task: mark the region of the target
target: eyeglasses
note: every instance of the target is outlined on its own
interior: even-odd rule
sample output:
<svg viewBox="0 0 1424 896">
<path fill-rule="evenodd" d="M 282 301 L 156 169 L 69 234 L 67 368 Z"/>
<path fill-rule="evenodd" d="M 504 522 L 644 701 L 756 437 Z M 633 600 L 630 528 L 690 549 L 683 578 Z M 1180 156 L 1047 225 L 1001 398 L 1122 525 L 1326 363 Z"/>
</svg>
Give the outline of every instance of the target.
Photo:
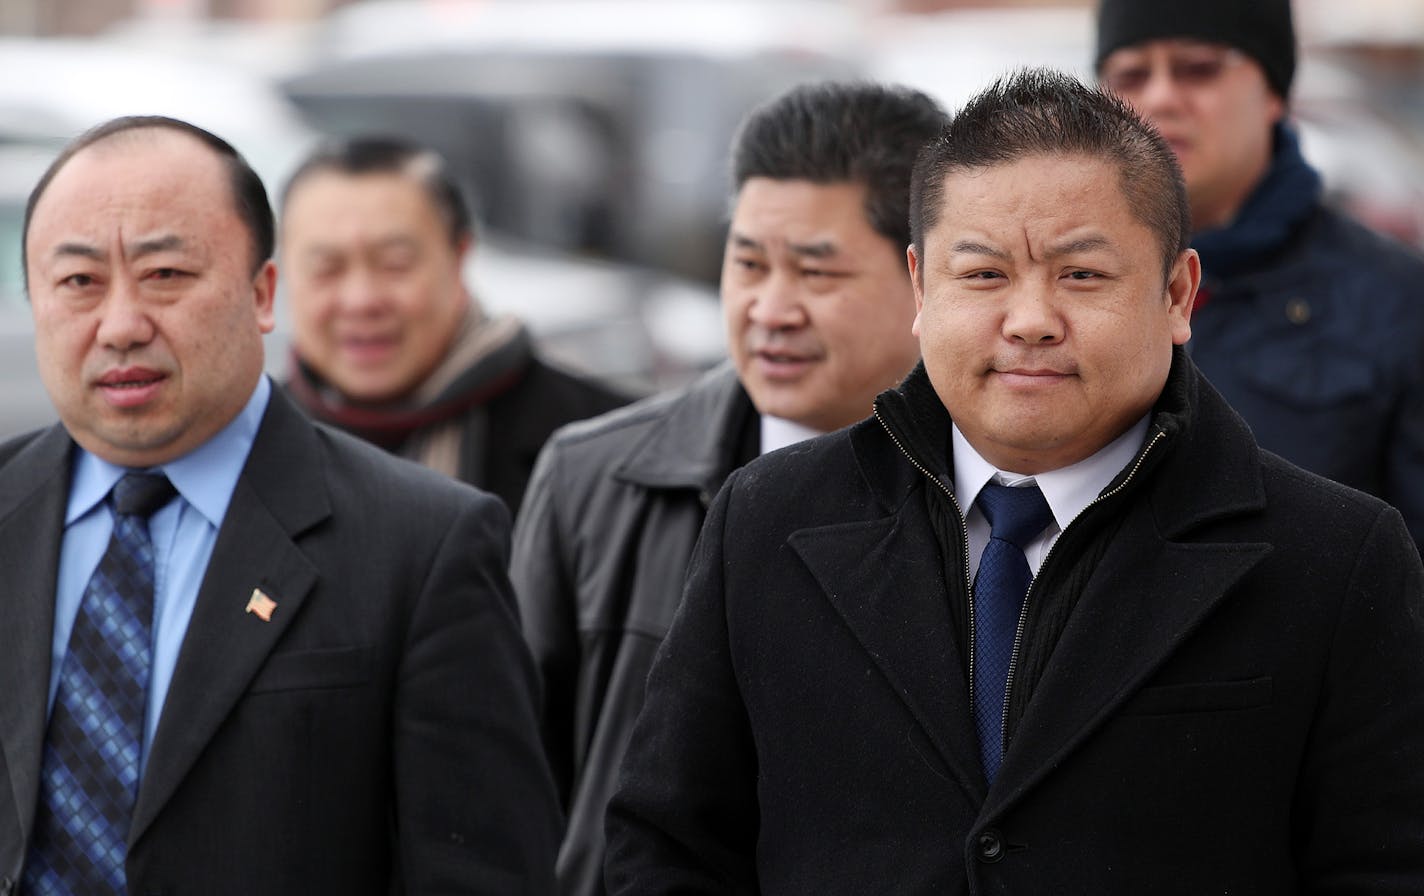
<svg viewBox="0 0 1424 896">
<path fill-rule="evenodd" d="M 1166 58 L 1166 73 L 1170 81 L 1179 88 L 1191 89 L 1209 86 L 1218 80 L 1226 70 L 1243 60 L 1244 56 L 1240 51 L 1230 48 L 1220 48 L 1173 55 Z M 1159 67 L 1151 58 L 1143 57 L 1114 64 L 1110 58 L 1104 65 L 1100 78 L 1102 85 L 1112 92 L 1120 94 L 1135 94 L 1146 88 Z"/>
</svg>

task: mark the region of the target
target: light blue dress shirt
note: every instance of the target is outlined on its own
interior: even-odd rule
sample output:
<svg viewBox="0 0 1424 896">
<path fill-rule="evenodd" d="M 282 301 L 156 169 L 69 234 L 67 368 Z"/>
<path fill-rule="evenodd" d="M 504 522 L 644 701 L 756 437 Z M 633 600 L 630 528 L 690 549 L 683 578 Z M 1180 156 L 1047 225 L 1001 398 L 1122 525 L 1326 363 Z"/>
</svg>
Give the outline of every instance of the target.
<svg viewBox="0 0 1424 896">
<path fill-rule="evenodd" d="M 264 374 L 243 410 L 214 437 L 185 456 L 155 468 L 166 474 L 180 496 L 152 515 L 148 524 L 155 551 L 155 600 L 152 631 L 153 657 L 145 717 L 141 767 L 145 765 L 203 577 L 236 483 L 245 464 L 271 395 L 271 383 Z M 128 469 L 113 465 L 80 448 L 75 455 L 58 571 L 49 696 L 51 710 L 73 625 L 86 587 L 109 543 L 113 526 L 113 512 L 104 499 Z"/>
</svg>

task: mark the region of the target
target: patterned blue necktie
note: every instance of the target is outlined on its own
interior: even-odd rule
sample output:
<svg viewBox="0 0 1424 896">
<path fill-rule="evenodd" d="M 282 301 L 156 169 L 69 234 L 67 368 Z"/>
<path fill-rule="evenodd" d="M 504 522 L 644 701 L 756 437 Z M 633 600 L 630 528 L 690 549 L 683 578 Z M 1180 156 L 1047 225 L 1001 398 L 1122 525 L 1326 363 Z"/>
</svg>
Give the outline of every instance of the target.
<svg viewBox="0 0 1424 896">
<path fill-rule="evenodd" d="M 974 613 L 974 709 L 983 766 L 987 781 L 992 784 L 996 776 L 1003 754 L 1003 719 L 1008 675 L 1022 606 L 1033 578 L 1023 547 L 1041 533 L 1054 517 L 1038 486 L 1011 487 L 989 482 L 980 492 L 976 502 L 991 526 L 991 538 L 983 551 L 973 589 Z"/>
<path fill-rule="evenodd" d="M 112 538 L 85 590 L 62 665 L 42 759 L 39 806 L 24 881 L 24 891 L 35 896 L 125 894 L 126 842 L 138 787 L 145 706 L 152 656 L 151 631 L 154 591 L 154 559 L 147 519 L 176 494 L 166 476 L 130 473 L 117 482 L 111 495 L 115 516 Z"/>
</svg>

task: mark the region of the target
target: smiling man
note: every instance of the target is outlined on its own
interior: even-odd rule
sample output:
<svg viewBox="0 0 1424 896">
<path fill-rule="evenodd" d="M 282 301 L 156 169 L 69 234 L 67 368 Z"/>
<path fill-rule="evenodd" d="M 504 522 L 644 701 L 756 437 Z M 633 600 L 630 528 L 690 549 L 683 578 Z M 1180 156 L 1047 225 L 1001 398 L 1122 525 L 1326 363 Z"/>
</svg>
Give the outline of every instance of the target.
<svg viewBox="0 0 1424 896">
<path fill-rule="evenodd" d="M 1383 498 L 1400 509 L 1418 545 L 1424 545 L 1424 302 L 1420 298 L 1424 259 L 1325 205 L 1320 177 L 1302 156 L 1288 109 L 1297 55 L 1289 0 L 1102 0 L 1098 13 L 1096 65 L 1100 80 L 1158 128 L 1183 169 L 1191 212 L 1192 246 L 1200 252 L 1204 276 L 1194 312 L 1193 360 L 1249 424 L 1260 444 L 1307 469 Z"/>
<path fill-rule="evenodd" d="M 62 423 L 0 445 L 0 567 L 7 585 L 0 606 L 0 757 L 0 894 L 250 894 L 529 893 L 550 891 L 560 817 L 536 735 L 534 671 L 521 642 L 505 567 L 510 517 L 496 499 L 309 421 L 263 374 L 263 334 L 274 326 L 273 218 L 261 181 L 230 145 L 209 132 L 167 117 L 116 118 L 75 138 L 32 191 L 25 217 L 24 257 L 40 373 Z"/>
<path fill-rule="evenodd" d="M 540 448 L 558 426 L 621 406 L 627 399 L 594 381 L 554 367 L 537 356 L 525 325 L 511 315 L 488 315 L 464 282 L 464 267 L 476 244 L 469 209 L 445 161 L 432 150 L 396 137 L 365 136 L 323 145 L 304 161 L 289 181 L 283 194 L 280 247 L 293 329 L 293 352 L 288 389 L 310 415 L 425 465 L 497 494 L 516 512 Z M 578 301 L 576 296 L 559 296 L 551 301 Z"/>
<path fill-rule="evenodd" d="M 565 894 L 602 893 L 603 818 L 654 653 L 678 605 L 688 558 L 712 497 L 730 471 L 758 455 L 852 423 L 869 413 L 874 395 L 902 379 L 919 357 L 913 333 L 914 299 L 902 256 L 909 241 L 908 192 L 915 151 L 946 121 L 942 110 L 920 93 L 872 85 L 825 84 L 794 89 L 751 113 L 734 141 L 732 167 L 736 191 L 723 262 L 721 294 L 732 361 L 677 394 L 650 400 L 556 433 L 541 458 L 516 528 L 512 570 L 528 640 L 545 678 L 545 742 L 571 819 L 557 869 Z"/>
<path fill-rule="evenodd" d="M 607 883 L 614 894 L 865 894 L 1420 893 L 1424 879 L 1424 574 L 1399 513 L 1379 500 L 1307 473 L 1262 450 L 1184 353 L 1200 270 L 1188 245 L 1187 197 L 1168 145 L 1121 102 L 1056 72 L 1016 73 L 973 99 L 918 159 L 911 195 L 912 275 L 923 364 L 857 425 L 754 461 L 730 476 L 706 518 L 680 610 L 657 656 L 608 819 Z"/>
</svg>

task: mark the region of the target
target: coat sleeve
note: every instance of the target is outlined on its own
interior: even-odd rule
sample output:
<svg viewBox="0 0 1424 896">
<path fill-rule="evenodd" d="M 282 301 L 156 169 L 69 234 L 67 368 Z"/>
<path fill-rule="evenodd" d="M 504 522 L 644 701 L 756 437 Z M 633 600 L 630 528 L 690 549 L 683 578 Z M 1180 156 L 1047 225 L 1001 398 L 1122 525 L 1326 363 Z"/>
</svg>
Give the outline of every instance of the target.
<svg viewBox="0 0 1424 896">
<path fill-rule="evenodd" d="M 1299 892 L 1335 896 L 1382 896 L 1424 893 L 1424 575 L 1417 553 L 1397 510 L 1384 508 L 1360 551 L 1341 614 L 1325 677 L 1323 693 L 1301 772 L 1301 790 L 1295 803 L 1298 860 L 1302 875 Z"/>
<path fill-rule="evenodd" d="M 396 828 L 405 893 L 542 894 L 554 892 L 553 866 L 562 826 L 557 801 L 537 735 L 537 682 L 519 633 L 516 608 L 506 571 L 509 542 L 509 515 L 493 496 L 476 495 L 465 506 L 443 537 L 413 609 L 397 680 L 392 722 Z"/>
<path fill-rule="evenodd" d="M 564 493 L 559 484 L 562 455 L 557 436 L 545 445 L 535 466 L 514 531 L 510 573 L 518 603 L 524 636 L 542 682 L 541 736 L 561 801 L 566 811 L 570 804 L 575 766 L 576 707 L 580 658 L 577 593 L 568 572 L 566 544 L 559 525 L 559 502 Z"/>
<path fill-rule="evenodd" d="M 637 720 L 607 821 L 608 849 L 605 877 L 610 894 L 756 893 L 754 858 L 758 827 L 756 791 L 757 765 L 748 717 L 735 675 L 729 633 L 724 538 L 735 473 L 711 508 L 692 558 L 683 600 L 651 669 L 644 706 Z"/>
</svg>

